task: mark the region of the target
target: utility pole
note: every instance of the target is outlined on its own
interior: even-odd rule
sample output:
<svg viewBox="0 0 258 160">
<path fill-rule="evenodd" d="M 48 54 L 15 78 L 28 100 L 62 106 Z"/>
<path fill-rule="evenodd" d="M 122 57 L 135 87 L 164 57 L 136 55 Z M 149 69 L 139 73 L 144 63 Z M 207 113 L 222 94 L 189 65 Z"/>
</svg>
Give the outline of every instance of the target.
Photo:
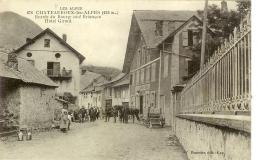
<svg viewBox="0 0 258 160">
<path fill-rule="evenodd" d="M 205 46 L 206 38 L 207 22 L 207 14 L 208 0 L 205 0 L 205 4 L 203 18 L 203 23 L 202 38 L 201 53 L 201 57 L 200 68 L 202 68 L 204 64 L 205 52 Z"/>
</svg>

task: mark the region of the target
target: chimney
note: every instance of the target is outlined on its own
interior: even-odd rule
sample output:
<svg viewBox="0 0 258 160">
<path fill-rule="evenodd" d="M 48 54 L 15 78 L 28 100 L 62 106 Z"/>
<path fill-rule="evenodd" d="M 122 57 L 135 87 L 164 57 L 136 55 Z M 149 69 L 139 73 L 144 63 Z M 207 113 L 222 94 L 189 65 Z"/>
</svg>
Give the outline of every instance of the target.
<svg viewBox="0 0 258 160">
<path fill-rule="evenodd" d="M 18 70 L 18 65 L 17 54 L 15 52 L 11 52 L 8 54 L 7 65 L 7 66 L 15 70 Z"/>
<path fill-rule="evenodd" d="M 228 11 L 227 2 L 224 0 L 222 1 L 221 2 L 221 13 L 227 13 Z"/>
<path fill-rule="evenodd" d="M 33 39 L 30 38 L 26 38 L 26 43 L 28 43 Z"/>
<path fill-rule="evenodd" d="M 67 35 L 65 34 L 63 34 L 62 37 L 65 42 L 66 42 L 67 38 Z"/>
</svg>

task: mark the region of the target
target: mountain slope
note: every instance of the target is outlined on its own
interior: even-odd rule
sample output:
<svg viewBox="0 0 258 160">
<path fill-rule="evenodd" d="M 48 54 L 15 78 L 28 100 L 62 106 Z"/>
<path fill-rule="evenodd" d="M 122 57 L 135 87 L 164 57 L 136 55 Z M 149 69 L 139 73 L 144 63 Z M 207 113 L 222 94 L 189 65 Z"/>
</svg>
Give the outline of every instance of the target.
<svg viewBox="0 0 258 160">
<path fill-rule="evenodd" d="M 13 12 L 1 12 L 0 15 L 0 48 L 4 48 L 11 49 L 16 48 L 22 45 L 26 42 L 26 38 L 31 38 L 35 36 L 41 32 L 42 30 L 38 25 L 29 19 L 19 15 Z"/>
<path fill-rule="evenodd" d="M 93 80 L 101 76 L 102 75 L 93 72 L 87 71 L 82 75 L 81 74 L 80 81 L 80 90 L 82 90 L 86 87 L 91 83 L 92 83 Z"/>
<path fill-rule="evenodd" d="M 108 78 L 112 78 L 116 76 L 120 73 L 122 72 L 119 69 L 111 67 L 93 66 L 95 65 L 86 65 L 81 67 L 82 72 L 88 71 L 100 74 Z"/>
</svg>

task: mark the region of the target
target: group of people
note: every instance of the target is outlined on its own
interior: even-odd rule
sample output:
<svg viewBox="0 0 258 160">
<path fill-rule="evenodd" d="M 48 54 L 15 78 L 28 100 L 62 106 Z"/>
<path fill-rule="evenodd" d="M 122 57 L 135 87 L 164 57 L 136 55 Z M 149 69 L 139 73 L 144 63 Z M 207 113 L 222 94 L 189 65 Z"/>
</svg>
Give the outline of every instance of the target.
<svg viewBox="0 0 258 160">
<path fill-rule="evenodd" d="M 100 113 L 99 108 L 95 107 L 92 107 L 88 109 L 86 109 L 83 107 L 77 111 L 74 111 L 74 121 L 78 121 L 78 122 L 82 123 L 86 121 L 94 122 L 97 119 L 99 119 Z"/>
<path fill-rule="evenodd" d="M 139 114 L 139 110 L 134 108 L 130 108 L 125 106 L 115 106 L 113 107 L 106 107 L 105 112 L 105 122 L 109 122 L 110 118 L 111 117 L 115 118 L 114 119 L 115 124 L 118 118 L 121 123 L 128 123 L 128 121 L 131 117 L 133 121 L 134 124 L 135 118 L 140 121 Z"/>
<path fill-rule="evenodd" d="M 99 108 L 95 107 L 92 107 L 88 109 L 85 109 L 83 106 L 82 108 L 76 111 L 70 111 L 69 113 L 67 109 L 62 109 L 60 120 L 60 130 L 63 132 L 67 132 L 69 129 L 70 131 L 71 122 L 77 122 L 82 123 L 86 121 L 93 122 L 100 118 L 100 112 Z M 128 123 L 128 121 L 131 117 L 132 119 L 134 124 L 135 118 L 139 121 L 140 120 L 139 115 L 139 109 L 131 108 L 124 106 L 114 106 L 112 107 L 106 107 L 105 110 L 104 115 L 105 113 L 105 122 L 109 122 L 111 117 L 113 117 L 115 123 L 116 123 L 118 119 L 121 123 Z"/>
<path fill-rule="evenodd" d="M 100 118 L 100 112 L 98 108 L 96 107 L 92 107 L 88 109 L 85 109 L 83 106 L 82 108 L 76 111 L 69 111 L 66 109 L 62 109 L 60 118 L 60 122 L 59 127 L 60 125 L 60 130 L 63 132 L 68 132 L 66 131 L 70 130 L 71 122 L 77 122 L 82 123 L 86 121 L 93 122 Z"/>
</svg>

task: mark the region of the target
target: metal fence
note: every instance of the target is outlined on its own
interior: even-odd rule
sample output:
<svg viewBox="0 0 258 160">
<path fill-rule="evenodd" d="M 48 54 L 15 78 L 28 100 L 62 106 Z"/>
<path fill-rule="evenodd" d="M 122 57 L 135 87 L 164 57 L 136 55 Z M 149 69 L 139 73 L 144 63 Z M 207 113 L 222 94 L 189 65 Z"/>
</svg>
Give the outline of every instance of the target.
<svg viewBox="0 0 258 160">
<path fill-rule="evenodd" d="M 196 75 L 186 84 L 185 88 L 181 91 L 181 96 L 179 112 L 182 113 L 208 113 L 227 112 L 231 112 L 235 113 L 238 111 L 249 112 L 251 109 L 251 41 L 251 36 L 250 13 L 241 23 L 238 28 L 235 28 L 233 34 L 230 34 L 229 38 L 224 41 L 221 45 L 209 59 Z"/>
</svg>

